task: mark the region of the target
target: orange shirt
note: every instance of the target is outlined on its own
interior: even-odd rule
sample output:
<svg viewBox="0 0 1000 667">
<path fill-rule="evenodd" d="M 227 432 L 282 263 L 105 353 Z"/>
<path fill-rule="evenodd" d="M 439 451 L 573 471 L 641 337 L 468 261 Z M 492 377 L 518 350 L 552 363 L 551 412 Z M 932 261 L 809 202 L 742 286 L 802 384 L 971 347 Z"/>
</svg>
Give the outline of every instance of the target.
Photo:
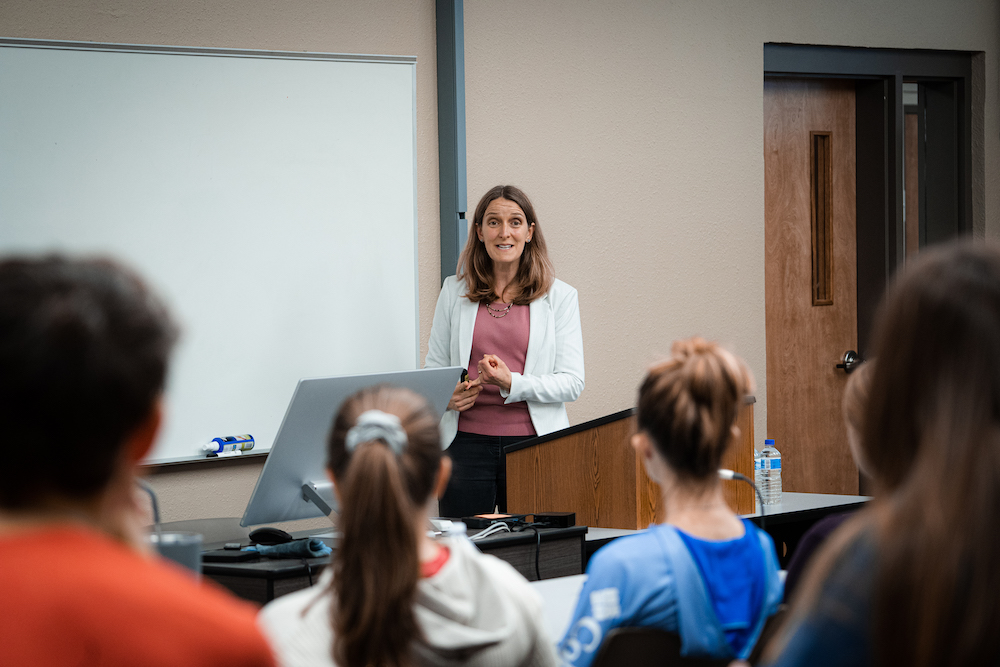
<svg viewBox="0 0 1000 667">
<path fill-rule="evenodd" d="M 207 667 L 243 666 L 250 667 L 274 665 L 270 650 L 255 624 L 255 608 L 210 585 L 198 583 L 190 574 L 170 564 L 137 553 L 99 533 L 81 527 L 63 526 L 41 528 L 0 536 L 0 665 L 104 667 L 131 665 Z"/>
</svg>

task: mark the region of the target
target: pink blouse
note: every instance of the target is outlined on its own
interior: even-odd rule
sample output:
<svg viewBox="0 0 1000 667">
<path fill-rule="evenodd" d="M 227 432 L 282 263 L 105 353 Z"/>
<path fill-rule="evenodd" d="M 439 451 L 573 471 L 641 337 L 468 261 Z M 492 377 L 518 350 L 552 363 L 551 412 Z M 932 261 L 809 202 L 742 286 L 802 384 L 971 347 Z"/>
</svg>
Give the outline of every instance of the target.
<svg viewBox="0 0 1000 667">
<path fill-rule="evenodd" d="M 468 371 L 470 380 L 478 378 L 478 363 L 485 354 L 493 354 L 502 359 L 511 372 L 523 373 L 530 329 L 529 305 L 513 305 L 503 317 L 498 318 L 491 315 L 485 304 L 480 304 L 477 312 Z M 495 436 L 535 436 L 536 432 L 532 424 L 526 403 L 522 401 L 505 405 L 498 386 L 484 384 L 474 406 L 459 414 L 458 431 Z M 494 313 L 498 309 L 499 304 L 493 304 Z"/>
</svg>

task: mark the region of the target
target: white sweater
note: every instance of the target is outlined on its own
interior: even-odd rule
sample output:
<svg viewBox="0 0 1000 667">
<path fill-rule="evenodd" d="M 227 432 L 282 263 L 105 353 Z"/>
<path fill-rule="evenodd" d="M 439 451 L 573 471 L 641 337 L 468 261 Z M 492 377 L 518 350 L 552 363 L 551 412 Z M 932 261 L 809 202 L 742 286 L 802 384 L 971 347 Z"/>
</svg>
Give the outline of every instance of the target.
<svg viewBox="0 0 1000 667">
<path fill-rule="evenodd" d="M 466 538 L 441 540 L 450 550 L 449 559 L 436 575 L 419 581 L 415 609 L 416 619 L 426 638 L 413 646 L 415 660 L 418 665 L 435 666 L 467 665 L 471 667 L 550 667 L 556 664 L 555 650 L 544 633 L 540 598 L 523 577 L 506 562 L 478 551 Z M 274 600 L 262 609 L 258 617 L 258 624 L 270 641 L 280 665 L 287 667 L 333 666 L 332 647 L 331 589 L 332 568 L 328 568 L 315 586 Z"/>
</svg>

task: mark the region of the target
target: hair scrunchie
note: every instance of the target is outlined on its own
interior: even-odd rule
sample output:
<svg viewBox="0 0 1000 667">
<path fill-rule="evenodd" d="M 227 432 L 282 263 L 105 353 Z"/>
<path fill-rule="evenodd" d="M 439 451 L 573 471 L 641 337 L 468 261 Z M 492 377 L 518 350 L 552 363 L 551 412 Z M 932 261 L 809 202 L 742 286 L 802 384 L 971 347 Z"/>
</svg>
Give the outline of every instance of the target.
<svg viewBox="0 0 1000 667">
<path fill-rule="evenodd" d="M 358 418 L 355 425 L 347 432 L 345 440 L 345 447 L 348 452 L 353 452 L 360 444 L 380 439 L 386 443 L 396 456 L 401 456 L 407 443 L 407 436 L 399 418 L 395 415 L 374 409 L 362 413 Z"/>
</svg>

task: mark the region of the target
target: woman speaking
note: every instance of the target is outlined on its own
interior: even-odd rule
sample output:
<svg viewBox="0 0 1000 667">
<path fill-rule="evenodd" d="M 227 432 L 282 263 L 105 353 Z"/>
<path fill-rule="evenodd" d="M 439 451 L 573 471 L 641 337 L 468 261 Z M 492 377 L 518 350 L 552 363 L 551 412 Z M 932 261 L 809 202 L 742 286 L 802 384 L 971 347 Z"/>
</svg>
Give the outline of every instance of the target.
<svg viewBox="0 0 1000 667">
<path fill-rule="evenodd" d="M 534 436 L 553 432 L 569 425 L 564 402 L 577 400 L 584 386 L 584 362 L 577 290 L 554 277 L 543 236 L 530 201 L 520 189 L 512 186 L 495 186 L 484 195 L 476 207 L 471 234 L 459 260 L 457 275 L 445 279 L 436 307 L 425 367 L 465 366 L 469 379 L 459 382 L 441 422 L 442 443 L 453 462 L 453 475 L 439 506 L 441 516 L 460 517 L 506 508 L 506 480 L 503 447 Z"/>
</svg>

